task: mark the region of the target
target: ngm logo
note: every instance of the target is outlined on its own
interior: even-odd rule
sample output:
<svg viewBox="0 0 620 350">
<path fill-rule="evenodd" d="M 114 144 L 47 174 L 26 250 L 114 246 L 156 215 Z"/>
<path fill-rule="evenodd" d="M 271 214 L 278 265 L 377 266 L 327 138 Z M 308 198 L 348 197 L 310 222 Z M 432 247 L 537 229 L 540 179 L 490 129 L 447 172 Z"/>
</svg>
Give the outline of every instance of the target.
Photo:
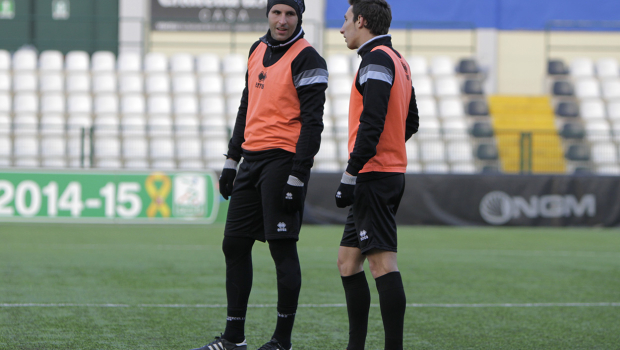
<svg viewBox="0 0 620 350">
<path fill-rule="evenodd" d="M 531 219 L 542 217 L 542 218 L 579 217 L 588 216 L 593 218 L 596 214 L 596 197 L 592 194 L 586 194 L 579 200 L 573 195 L 558 195 L 532 196 L 529 201 L 522 197 L 516 196 L 512 197 L 505 193 L 500 191 L 494 191 L 484 196 L 480 203 L 479 207 L 482 218 L 488 223 L 494 225 L 502 225 L 507 223 L 511 220 L 520 218 L 523 215 Z"/>
</svg>

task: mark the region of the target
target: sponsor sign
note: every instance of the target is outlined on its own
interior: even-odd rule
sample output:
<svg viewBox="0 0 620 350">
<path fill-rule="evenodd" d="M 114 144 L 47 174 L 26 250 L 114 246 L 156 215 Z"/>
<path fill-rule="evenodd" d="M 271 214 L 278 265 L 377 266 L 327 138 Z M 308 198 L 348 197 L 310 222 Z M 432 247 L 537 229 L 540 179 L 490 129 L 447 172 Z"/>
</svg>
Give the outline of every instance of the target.
<svg viewBox="0 0 620 350">
<path fill-rule="evenodd" d="M 53 0 L 52 3 L 52 18 L 55 20 L 65 20 L 69 19 L 70 15 L 70 1 L 68 0 Z"/>
<path fill-rule="evenodd" d="M 13 0 L 0 0 L 0 19 L 13 19 L 15 16 L 15 1 Z"/>
<path fill-rule="evenodd" d="M 266 31 L 268 27 L 266 17 L 267 0 L 151 0 L 151 14 L 152 30 L 161 31 Z"/>
<path fill-rule="evenodd" d="M 212 172 L 188 173 L 180 172 L 124 173 L 59 172 L 0 172 L 0 221 L 52 221 L 138 222 L 147 223 L 178 222 L 213 223 L 218 215 L 220 197 L 216 185 L 216 175 Z"/>
</svg>

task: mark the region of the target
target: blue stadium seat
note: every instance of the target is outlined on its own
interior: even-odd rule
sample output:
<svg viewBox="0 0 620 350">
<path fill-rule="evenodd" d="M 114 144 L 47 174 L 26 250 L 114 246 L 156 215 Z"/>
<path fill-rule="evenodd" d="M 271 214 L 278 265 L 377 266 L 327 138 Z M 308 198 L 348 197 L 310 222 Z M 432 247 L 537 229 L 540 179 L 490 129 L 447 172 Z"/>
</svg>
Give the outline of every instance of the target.
<svg viewBox="0 0 620 350">
<path fill-rule="evenodd" d="M 579 114 L 579 108 L 577 104 L 573 102 L 561 102 L 556 106 L 556 110 L 555 111 L 556 115 L 563 117 L 577 117 Z"/>
<path fill-rule="evenodd" d="M 568 74 L 568 69 L 563 61 L 559 60 L 549 60 L 548 63 L 548 69 L 547 71 L 549 75 L 564 75 Z"/>
<path fill-rule="evenodd" d="M 553 94 L 556 96 L 573 96 L 574 94 L 574 88 L 573 84 L 567 81 L 555 81 L 553 85 Z"/>
<path fill-rule="evenodd" d="M 585 131 L 584 126 L 578 123 L 566 123 L 560 132 L 560 134 L 563 138 L 568 139 L 583 139 L 585 136 Z"/>
<path fill-rule="evenodd" d="M 494 136 L 494 132 L 493 128 L 490 123 L 484 122 L 476 122 L 473 126 L 471 132 L 472 136 L 478 138 L 489 138 Z"/>
<path fill-rule="evenodd" d="M 481 160 L 498 160 L 499 158 L 497 147 L 493 144 L 480 144 L 477 149 L 476 154 L 477 158 Z"/>
<path fill-rule="evenodd" d="M 467 105 L 467 113 L 472 116 L 487 116 L 489 115 L 489 111 L 488 104 L 483 100 L 472 100 L 474 101 L 470 101 Z"/>
<path fill-rule="evenodd" d="M 572 161 L 589 161 L 590 159 L 590 150 L 586 145 L 580 144 L 576 144 L 574 145 L 570 145 L 565 155 L 565 158 Z"/>
</svg>

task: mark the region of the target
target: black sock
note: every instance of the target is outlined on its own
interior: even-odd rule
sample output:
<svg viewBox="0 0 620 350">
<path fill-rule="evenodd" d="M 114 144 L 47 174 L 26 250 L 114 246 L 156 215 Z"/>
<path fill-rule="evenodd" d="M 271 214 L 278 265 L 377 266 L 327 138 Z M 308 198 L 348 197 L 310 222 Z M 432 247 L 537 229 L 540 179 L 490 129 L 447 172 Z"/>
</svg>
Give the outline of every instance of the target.
<svg viewBox="0 0 620 350">
<path fill-rule="evenodd" d="M 347 350 L 364 350 L 367 333 L 369 312 L 371 300 L 371 296 L 365 273 L 363 271 L 354 275 L 345 277 L 341 277 L 346 297 L 349 325 L 349 340 Z"/>
<path fill-rule="evenodd" d="M 239 343 L 245 339 L 244 329 L 245 325 L 245 318 L 247 311 L 247 305 L 252 286 L 252 281 L 253 277 L 251 252 L 254 243 L 253 239 L 233 237 L 224 237 L 223 250 L 226 260 L 226 285 L 227 299 L 228 303 L 226 328 L 222 337 L 227 340 L 232 342 Z"/>
<path fill-rule="evenodd" d="M 301 272 L 297 248 L 295 240 L 279 240 L 269 241 L 269 246 L 271 254 L 276 266 L 277 276 L 278 300 L 277 306 L 278 316 L 276 327 L 273 338 L 277 339 L 280 344 L 287 349 L 291 348 L 291 340 L 292 334 L 301 286 Z"/>
<path fill-rule="evenodd" d="M 404 319 L 406 307 L 406 298 L 400 272 L 397 271 L 386 274 L 376 279 L 376 284 L 380 300 L 380 306 L 385 333 L 385 350 L 403 350 L 403 337 Z"/>
</svg>

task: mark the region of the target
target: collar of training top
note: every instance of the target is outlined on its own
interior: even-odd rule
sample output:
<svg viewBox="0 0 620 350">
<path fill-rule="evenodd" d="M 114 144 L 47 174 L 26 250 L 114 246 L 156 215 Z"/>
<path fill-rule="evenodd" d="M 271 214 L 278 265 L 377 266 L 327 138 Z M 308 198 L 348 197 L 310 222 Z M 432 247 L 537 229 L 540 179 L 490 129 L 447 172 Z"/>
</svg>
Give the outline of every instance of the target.
<svg viewBox="0 0 620 350">
<path fill-rule="evenodd" d="M 286 47 L 291 45 L 304 36 L 304 30 L 300 27 L 293 35 L 290 40 L 284 42 L 278 41 L 272 38 L 270 30 L 268 31 L 266 35 L 260 38 L 261 41 L 273 49 L 282 48 Z"/>
<path fill-rule="evenodd" d="M 370 52 L 378 46 L 385 46 L 392 47 L 392 42 L 390 34 L 382 35 L 374 37 L 359 47 L 356 53 L 362 57 L 366 54 Z"/>
</svg>

